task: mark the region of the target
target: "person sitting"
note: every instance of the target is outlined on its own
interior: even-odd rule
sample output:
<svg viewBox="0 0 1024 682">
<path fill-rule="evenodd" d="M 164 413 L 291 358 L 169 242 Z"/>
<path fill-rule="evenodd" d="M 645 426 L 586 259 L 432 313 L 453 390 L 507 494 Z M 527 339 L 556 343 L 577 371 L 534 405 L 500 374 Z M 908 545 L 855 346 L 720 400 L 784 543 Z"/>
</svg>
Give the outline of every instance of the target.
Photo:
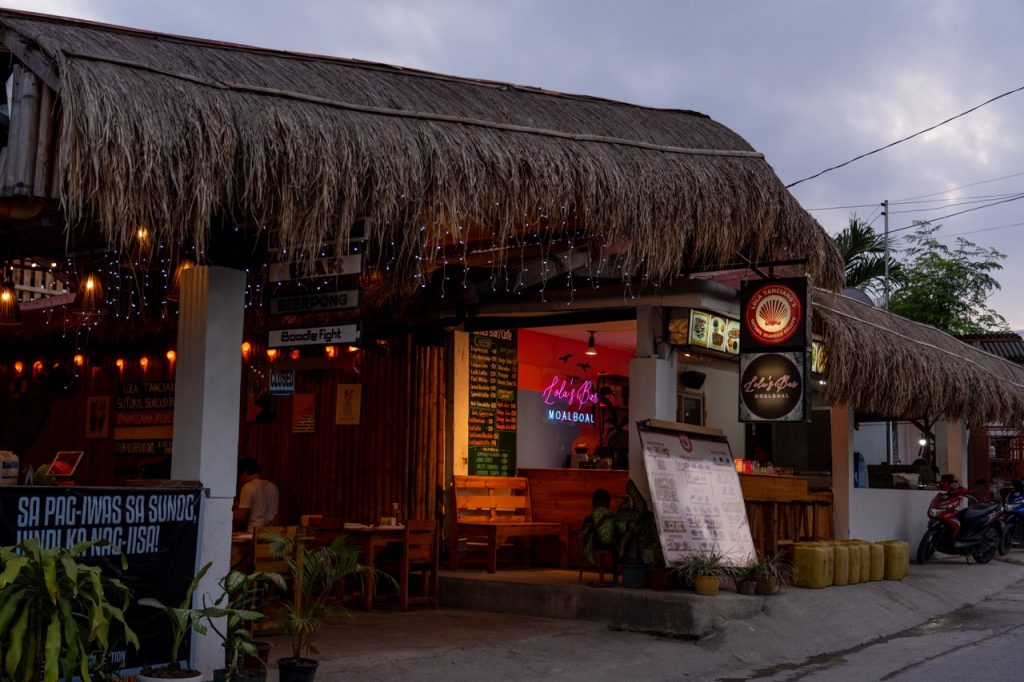
<svg viewBox="0 0 1024 682">
<path fill-rule="evenodd" d="M 244 526 L 247 532 L 252 532 L 254 528 L 276 524 L 278 515 L 279 491 L 276 485 L 262 478 L 260 466 L 256 460 L 247 456 L 238 462 L 238 473 L 243 485 L 240 491 L 238 504 L 233 513 L 233 521 L 240 526 Z"/>
</svg>

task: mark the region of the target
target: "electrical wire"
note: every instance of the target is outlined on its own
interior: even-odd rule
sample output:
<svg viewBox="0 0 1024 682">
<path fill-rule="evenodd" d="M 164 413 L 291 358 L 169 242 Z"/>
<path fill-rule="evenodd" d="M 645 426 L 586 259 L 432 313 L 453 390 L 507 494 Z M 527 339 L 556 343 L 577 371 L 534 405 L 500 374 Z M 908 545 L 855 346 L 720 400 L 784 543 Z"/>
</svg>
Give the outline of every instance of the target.
<svg viewBox="0 0 1024 682">
<path fill-rule="evenodd" d="M 1010 198 L 971 208 L 934 218 L 927 222 L 932 222 L 974 211 L 980 210 L 986 208 L 1019 200 L 1024 198 L 1024 192 Z M 898 228 L 889 230 L 889 235 L 899 232 L 919 227 L 919 223 L 914 223 Z"/>
<path fill-rule="evenodd" d="M 873 150 L 857 156 L 845 162 L 825 169 L 819 172 L 786 185 L 786 188 L 791 188 L 806 181 L 819 177 L 829 172 L 839 169 L 857 161 L 905 142 L 938 128 L 946 124 L 971 113 L 995 101 L 1024 90 L 1024 85 L 1003 93 L 969 109 L 944 120 L 934 125 Z"/>
</svg>

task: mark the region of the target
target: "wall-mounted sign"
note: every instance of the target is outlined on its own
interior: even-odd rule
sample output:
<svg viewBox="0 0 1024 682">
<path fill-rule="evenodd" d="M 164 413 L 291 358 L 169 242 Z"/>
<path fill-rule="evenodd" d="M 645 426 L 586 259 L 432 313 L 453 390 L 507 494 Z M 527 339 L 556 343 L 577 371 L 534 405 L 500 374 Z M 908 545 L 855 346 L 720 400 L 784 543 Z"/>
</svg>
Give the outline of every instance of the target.
<svg viewBox="0 0 1024 682">
<path fill-rule="evenodd" d="M 669 342 L 677 346 L 687 345 L 699 347 L 733 355 L 738 355 L 740 347 L 740 321 L 717 312 L 697 309 L 690 309 L 688 317 L 672 319 L 669 323 Z"/>
<path fill-rule="evenodd" d="M 809 419 L 808 400 L 808 384 L 805 380 L 806 351 L 793 352 L 765 353 L 744 353 L 740 359 L 740 393 L 739 420 L 745 422 L 777 421 L 790 422 L 801 422 Z"/>
<path fill-rule="evenodd" d="M 337 384 L 336 393 L 335 425 L 356 425 L 360 424 L 361 402 L 361 384 Z"/>
<path fill-rule="evenodd" d="M 340 344 L 357 342 L 359 337 L 359 328 L 357 324 L 277 330 L 269 331 L 268 347 L 272 348 L 277 347 Z"/>
<path fill-rule="evenodd" d="M 292 370 L 274 370 L 270 370 L 269 389 L 269 394 L 273 396 L 284 396 L 293 395 L 295 391 L 295 372 Z"/>
<path fill-rule="evenodd" d="M 811 372 L 817 374 L 824 374 L 827 368 L 828 360 L 828 356 L 826 347 L 823 342 L 817 341 L 812 341 L 811 354 Z"/>
<path fill-rule="evenodd" d="M 516 330 L 494 330 L 470 333 L 469 361 L 468 471 L 470 475 L 512 476 L 515 472 L 517 415 L 518 355 Z"/>
<path fill-rule="evenodd" d="M 360 303 L 360 290 L 345 290 L 347 291 L 320 292 L 309 294 L 270 298 L 270 314 L 296 314 L 338 310 L 358 307 Z"/>
<path fill-rule="evenodd" d="M 545 409 L 545 421 L 556 423 L 595 424 L 595 418 L 593 406 L 598 403 L 599 397 L 590 380 L 584 380 L 577 384 L 574 379 L 555 375 L 542 393 L 545 406 L 550 406 Z"/>
<path fill-rule="evenodd" d="M 114 400 L 115 412 L 113 433 L 115 454 L 132 455 L 170 455 L 172 445 L 175 386 L 174 381 L 118 382 L 117 394 Z"/>
<path fill-rule="evenodd" d="M 274 283 L 300 279 L 362 275 L 363 263 L 363 254 L 353 254 L 338 258 L 320 259 L 314 262 L 311 270 L 304 269 L 293 263 L 272 263 L 269 267 L 269 280 Z"/>
<path fill-rule="evenodd" d="M 805 349 L 808 345 L 807 321 L 808 317 L 807 298 L 807 278 L 787 278 L 743 282 L 741 289 L 741 312 L 742 316 L 741 345 L 745 352 L 788 349 Z"/>
</svg>

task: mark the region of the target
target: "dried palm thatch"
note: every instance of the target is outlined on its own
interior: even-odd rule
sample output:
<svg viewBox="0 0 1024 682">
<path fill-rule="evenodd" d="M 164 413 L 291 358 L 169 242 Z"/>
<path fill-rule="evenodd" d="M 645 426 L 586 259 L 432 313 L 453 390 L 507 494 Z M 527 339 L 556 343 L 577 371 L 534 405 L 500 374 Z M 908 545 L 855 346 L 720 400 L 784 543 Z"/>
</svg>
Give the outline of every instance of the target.
<svg viewBox="0 0 1024 682">
<path fill-rule="evenodd" d="M 978 424 L 997 422 L 1013 425 L 1024 423 L 1024 368 L 966 344 L 930 326 L 914 322 L 863 303 L 819 289 L 813 295 L 813 313 L 816 332 L 822 336 L 828 353 L 825 393 L 830 400 L 864 411 L 893 418 L 943 417 Z"/>
<path fill-rule="evenodd" d="M 277 247 L 293 257 L 314 256 L 324 247 L 344 251 L 355 220 L 369 219 L 371 251 L 390 268 L 405 273 L 424 272 L 439 258 L 463 260 L 471 249 L 492 248 L 496 265 L 529 240 L 549 241 L 561 234 L 581 235 L 605 255 L 616 253 L 626 271 L 665 280 L 685 268 L 746 259 L 805 258 L 817 284 L 836 289 L 842 282 L 842 261 L 828 236 L 785 189 L 766 161 L 735 133 L 703 115 L 688 111 L 655 109 L 492 82 L 463 79 L 363 62 L 292 54 L 161 35 L 4 10 L 0 25 L 42 56 L 59 82 L 60 125 L 59 168 L 68 219 L 77 224 L 98 223 L 111 243 L 126 245 L 136 225 L 147 225 L 158 238 L 193 241 L 202 249 L 212 215 L 270 226 Z"/>
</svg>

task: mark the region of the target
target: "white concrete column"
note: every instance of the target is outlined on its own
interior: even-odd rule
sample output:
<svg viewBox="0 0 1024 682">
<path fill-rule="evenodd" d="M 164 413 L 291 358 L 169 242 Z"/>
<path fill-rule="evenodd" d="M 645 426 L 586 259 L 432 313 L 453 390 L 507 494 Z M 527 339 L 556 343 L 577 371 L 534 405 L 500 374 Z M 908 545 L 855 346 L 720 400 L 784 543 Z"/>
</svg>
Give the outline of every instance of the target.
<svg viewBox="0 0 1024 682">
<path fill-rule="evenodd" d="M 936 435 L 936 447 L 941 447 L 941 451 L 937 453 L 937 461 L 941 461 L 940 470 L 944 473 L 951 473 L 965 486 L 969 486 L 974 483 L 968 479 L 967 431 L 965 425 L 962 421 L 941 421 L 937 425 L 943 433 Z"/>
<path fill-rule="evenodd" d="M 197 591 L 196 602 L 205 594 L 214 599 L 219 593 L 218 580 L 228 572 L 230 561 L 231 508 L 236 491 L 240 408 L 241 363 L 240 346 L 242 341 L 245 294 L 245 272 L 220 267 L 202 266 L 183 271 L 180 292 L 174 422 L 171 475 L 175 479 L 200 481 L 207 492 L 200 525 L 196 569 L 211 561 L 212 566 Z M 211 679 L 213 669 L 223 667 L 224 655 L 219 639 L 214 635 L 193 638 L 191 665 Z"/>
<path fill-rule="evenodd" d="M 849 539 L 851 499 L 853 488 L 853 411 L 846 406 L 836 405 L 831 408 L 832 491 L 833 495 L 833 514 L 835 539 Z"/>
<path fill-rule="evenodd" d="M 650 498 L 642 450 L 636 425 L 637 421 L 652 419 L 675 421 L 677 416 L 677 370 L 675 352 L 668 353 L 668 360 L 657 356 L 657 352 L 665 347 L 659 335 L 660 316 L 652 308 L 639 308 L 637 316 L 637 357 L 631 359 L 629 369 L 630 382 L 629 427 L 629 475 L 646 498 Z"/>
</svg>

